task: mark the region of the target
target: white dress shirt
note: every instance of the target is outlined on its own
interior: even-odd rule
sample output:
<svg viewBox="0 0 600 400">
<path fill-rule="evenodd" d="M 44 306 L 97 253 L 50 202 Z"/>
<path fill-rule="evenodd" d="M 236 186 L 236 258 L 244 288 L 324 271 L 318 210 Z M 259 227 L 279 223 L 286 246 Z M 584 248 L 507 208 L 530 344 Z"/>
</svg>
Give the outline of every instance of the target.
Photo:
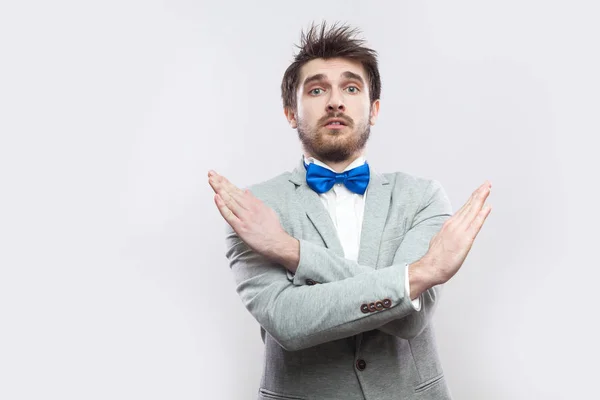
<svg viewBox="0 0 600 400">
<path fill-rule="evenodd" d="M 368 193 L 368 186 L 364 196 L 350 191 L 342 183 L 336 183 L 332 189 L 319 195 L 320 198 L 328 212 L 335 227 L 346 258 L 354 261 L 358 261 L 358 254 L 360 246 L 360 241 L 364 212 L 365 201 Z M 324 163 L 312 157 L 303 157 L 305 164 L 313 163 L 338 173 Z M 366 160 L 362 155 L 345 168 L 344 172 L 364 164 Z M 408 272 L 408 264 L 406 264 L 405 282 L 406 296 L 410 298 L 410 292 Z M 416 311 L 420 310 L 420 298 L 411 301 Z"/>
</svg>

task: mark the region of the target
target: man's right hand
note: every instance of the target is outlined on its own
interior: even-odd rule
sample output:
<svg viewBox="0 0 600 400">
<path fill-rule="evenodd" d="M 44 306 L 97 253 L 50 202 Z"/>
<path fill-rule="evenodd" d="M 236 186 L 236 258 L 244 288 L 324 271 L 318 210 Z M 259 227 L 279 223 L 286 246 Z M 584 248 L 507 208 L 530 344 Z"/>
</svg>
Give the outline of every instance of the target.
<svg viewBox="0 0 600 400">
<path fill-rule="evenodd" d="M 428 252 L 418 263 L 420 268 L 424 268 L 420 272 L 427 277 L 429 287 L 446 282 L 454 276 L 460 268 L 470 250 L 475 239 L 491 210 L 491 206 L 484 204 L 491 191 L 491 183 L 486 180 L 472 195 L 462 208 L 444 223 L 441 229 L 431 240 Z"/>
</svg>

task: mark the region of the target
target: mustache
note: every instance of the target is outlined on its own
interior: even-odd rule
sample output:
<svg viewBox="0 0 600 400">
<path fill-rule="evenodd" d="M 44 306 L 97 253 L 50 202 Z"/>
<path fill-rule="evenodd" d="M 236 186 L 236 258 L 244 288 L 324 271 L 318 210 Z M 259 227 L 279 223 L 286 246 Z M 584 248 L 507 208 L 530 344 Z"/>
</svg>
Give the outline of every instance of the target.
<svg viewBox="0 0 600 400">
<path fill-rule="evenodd" d="M 319 126 L 321 126 L 325 125 L 326 121 L 332 118 L 336 118 L 344 121 L 345 125 L 349 127 L 353 127 L 354 124 L 353 119 L 343 114 L 337 113 L 332 113 L 322 117 L 319 121 Z"/>
</svg>

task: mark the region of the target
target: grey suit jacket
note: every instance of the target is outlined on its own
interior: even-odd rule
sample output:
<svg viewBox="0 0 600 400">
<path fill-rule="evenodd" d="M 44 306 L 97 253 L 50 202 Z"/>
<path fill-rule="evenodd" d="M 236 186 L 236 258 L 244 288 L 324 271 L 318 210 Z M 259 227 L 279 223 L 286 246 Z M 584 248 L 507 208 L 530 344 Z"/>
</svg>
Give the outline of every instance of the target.
<svg viewBox="0 0 600 400">
<path fill-rule="evenodd" d="M 368 400 L 451 399 L 436 348 L 434 331 L 431 322 L 439 298 L 441 286 L 432 287 L 420 296 L 421 309 L 416 312 L 405 292 L 405 266 L 420 259 L 428 250 L 430 240 L 452 214 L 451 204 L 440 182 L 402 173 L 377 173 L 371 167 L 371 176 L 366 199 L 358 262 L 346 259 L 329 215 L 318 195 L 308 187 L 305 180 L 306 171 L 301 160 L 295 170 L 250 187 L 252 193 L 276 211 L 285 230 L 300 241 L 300 261 L 295 275 L 251 250 L 227 224 L 226 253 L 243 304 L 259 323 L 265 348 L 264 368 L 258 395 L 259 400 L 317 399 L 322 400 Z"/>
</svg>

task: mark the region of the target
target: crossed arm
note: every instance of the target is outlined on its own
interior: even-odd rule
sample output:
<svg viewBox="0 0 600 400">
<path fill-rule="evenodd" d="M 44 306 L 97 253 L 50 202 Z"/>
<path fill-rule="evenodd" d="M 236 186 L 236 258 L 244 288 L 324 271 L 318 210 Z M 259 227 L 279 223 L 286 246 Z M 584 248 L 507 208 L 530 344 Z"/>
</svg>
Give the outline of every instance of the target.
<svg viewBox="0 0 600 400">
<path fill-rule="evenodd" d="M 217 194 L 214 200 L 227 223 L 227 256 L 237 284 L 237 290 L 245 306 L 266 331 L 286 349 L 297 350 L 375 329 L 407 339 L 418 335 L 429 322 L 434 311 L 441 286 L 448 279 L 424 271 L 435 271 L 432 267 L 442 265 L 436 257 L 424 257 L 433 235 L 446 225 L 451 209 L 446 195 L 437 181 L 431 181 L 415 219 L 397 251 L 391 266 L 376 270 L 338 256 L 327 249 L 309 242 L 292 238 L 282 229 L 275 211 L 254 197 L 248 190 L 240 191 L 223 178 L 209 175 L 209 181 Z M 411 291 L 421 298 L 421 309 L 416 312 L 405 292 L 405 264 L 410 263 L 409 271 Z M 361 310 L 361 304 L 387 300 L 388 307 L 367 314 Z M 295 270 L 296 274 L 290 283 L 284 265 Z M 321 283 L 317 285 L 305 285 L 303 279 L 310 278 Z M 460 211 L 461 215 L 467 213 L 471 199 Z M 443 247 L 448 247 L 447 239 Z"/>
<path fill-rule="evenodd" d="M 432 285 L 431 278 L 422 273 L 428 267 L 424 264 L 427 260 L 422 260 L 427 252 L 432 237 L 439 232 L 444 222 L 451 217 L 451 205 L 441 185 L 436 180 L 431 182 L 424 195 L 418 212 L 415 216 L 411 227 L 404 236 L 394 256 L 392 265 L 409 265 L 408 271 L 410 279 L 411 299 L 419 297 L 421 305 L 419 310 L 412 309 L 410 313 L 401 318 L 390 321 L 377 328 L 384 332 L 405 339 L 410 339 L 420 334 L 426 327 L 435 311 L 443 284 Z M 343 280 L 363 274 L 373 273 L 373 268 L 369 266 L 363 266 L 335 255 L 329 249 L 310 243 L 305 243 L 304 248 L 311 256 L 311 262 L 300 263 L 294 275 L 293 284 L 299 286 L 304 285 L 307 279 L 311 279 L 322 284 Z M 405 276 L 406 268 L 400 274 L 399 279 L 402 279 L 402 288 L 404 289 Z"/>
</svg>

